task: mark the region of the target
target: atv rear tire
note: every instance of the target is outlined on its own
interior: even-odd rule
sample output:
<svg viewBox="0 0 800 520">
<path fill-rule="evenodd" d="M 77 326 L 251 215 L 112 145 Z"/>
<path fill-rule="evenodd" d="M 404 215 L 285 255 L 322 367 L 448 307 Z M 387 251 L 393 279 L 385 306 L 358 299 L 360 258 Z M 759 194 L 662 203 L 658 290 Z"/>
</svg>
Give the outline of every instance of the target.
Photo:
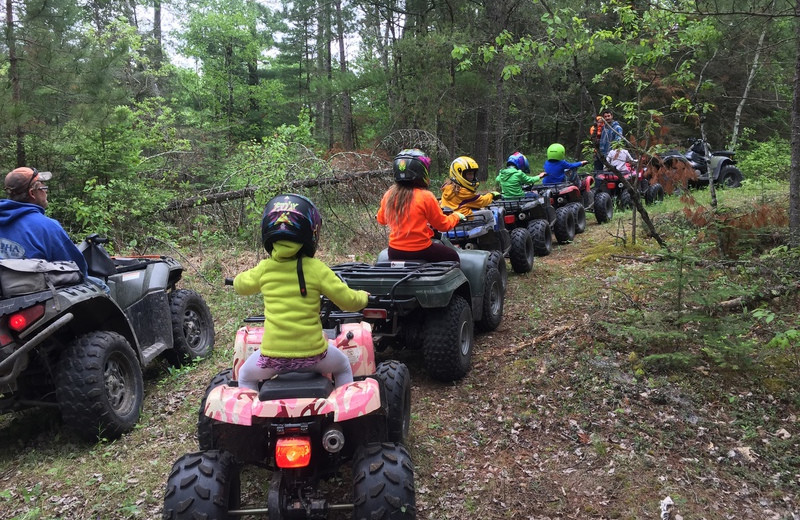
<svg viewBox="0 0 800 520">
<path fill-rule="evenodd" d="M 509 254 L 509 258 L 511 262 L 511 266 L 515 273 L 526 273 L 531 271 L 533 267 L 534 257 L 534 248 L 532 238 L 530 234 L 526 228 L 516 228 L 511 231 L 511 248 Z"/>
<path fill-rule="evenodd" d="M 414 470 L 411 458 L 407 450 L 402 445 L 389 443 L 369 444 L 358 451 L 353 467 L 353 519 L 358 520 L 405 520 L 412 520 L 416 518 L 416 512 L 414 478 Z"/>
<path fill-rule="evenodd" d="M 169 361 L 175 366 L 179 366 L 198 358 L 204 358 L 210 355 L 214 345 L 215 334 L 213 320 L 210 310 L 201 296 L 194 291 L 182 289 L 174 291 L 170 296 L 170 308 L 173 332 L 173 346 L 174 350 L 169 357 Z"/>
<path fill-rule="evenodd" d="M 721 169 L 719 176 L 719 185 L 726 188 L 739 188 L 743 179 L 743 174 L 738 168 L 730 164 L 728 164 Z"/>
<path fill-rule="evenodd" d="M 197 426 L 197 433 L 198 445 L 200 450 L 210 450 L 218 448 L 213 431 L 215 420 L 205 415 L 205 410 L 207 399 L 211 391 L 218 386 L 227 385 L 233 380 L 233 369 L 229 368 L 220 372 L 212 378 L 207 386 L 199 407 Z"/>
<path fill-rule="evenodd" d="M 567 205 L 567 207 L 571 207 L 572 209 L 575 221 L 575 233 L 579 234 L 584 232 L 586 228 L 586 220 L 585 209 L 582 203 L 578 202 L 574 202 Z"/>
<path fill-rule="evenodd" d="M 529 222 L 527 228 L 531 236 L 533 242 L 534 252 L 535 256 L 548 256 L 552 251 L 552 230 L 549 222 L 543 219 L 538 219 Z"/>
<path fill-rule="evenodd" d="M 477 328 L 482 331 L 487 332 L 493 331 L 497 329 L 502 321 L 504 306 L 504 294 L 499 272 L 488 263 L 485 275 L 484 292 L 482 303 L 482 314 L 481 318 L 476 324 Z"/>
<path fill-rule="evenodd" d="M 136 354 L 128 342 L 122 335 L 108 331 L 94 331 L 75 339 L 61 355 L 55 377 L 56 396 L 64 423 L 83 438 L 91 442 L 104 438 L 115 439 L 132 430 L 138 421 L 142 407 L 144 387 L 141 368 Z"/>
<path fill-rule="evenodd" d="M 467 301 L 461 296 L 454 294 L 446 307 L 441 309 L 431 309 L 424 324 L 423 337 L 423 352 L 426 369 L 429 375 L 434 379 L 444 382 L 449 382 L 461 379 L 469 372 L 474 344 L 474 336 L 472 311 Z"/>
<path fill-rule="evenodd" d="M 556 218 L 553 230 L 556 238 L 559 243 L 564 244 L 571 242 L 574 238 L 575 234 L 575 221 L 574 214 L 568 206 L 564 206 L 556 209 Z"/>
<path fill-rule="evenodd" d="M 384 387 L 388 410 L 387 420 L 388 428 L 388 437 L 391 442 L 404 443 L 408 435 L 411 418 L 411 379 L 409 371 L 406 365 L 397 361 L 391 360 L 380 363 L 377 367 L 375 376 L 380 380 Z"/>
<path fill-rule="evenodd" d="M 495 251 L 490 251 L 489 261 L 488 259 L 489 265 L 494 267 L 499 271 L 501 279 L 502 285 L 504 296 L 507 290 L 508 276 L 508 272 L 505 260 L 503 254 L 499 251 L 493 250 Z"/>
<path fill-rule="evenodd" d="M 232 519 L 228 512 L 239 508 L 241 496 L 240 469 L 230 453 L 223 451 L 206 451 L 184 455 L 175 462 L 168 478 L 164 497 L 163 518 L 169 520 L 192 520 L 197 518 Z"/>
<path fill-rule="evenodd" d="M 613 217 L 613 203 L 610 195 L 605 192 L 598 192 L 595 194 L 594 205 L 594 213 L 598 224 L 602 224 L 611 221 Z"/>
</svg>

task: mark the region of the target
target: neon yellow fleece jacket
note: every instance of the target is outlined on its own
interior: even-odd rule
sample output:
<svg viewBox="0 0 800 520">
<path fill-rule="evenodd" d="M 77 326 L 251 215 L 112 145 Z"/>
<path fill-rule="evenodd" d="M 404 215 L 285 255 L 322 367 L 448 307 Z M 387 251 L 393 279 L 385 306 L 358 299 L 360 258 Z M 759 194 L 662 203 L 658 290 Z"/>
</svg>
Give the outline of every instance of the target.
<svg viewBox="0 0 800 520">
<path fill-rule="evenodd" d="M 300 358 L 316 356 L 326 350 L 328 344 L 323 334 L 320 318 L 320 294 L 325 295 L 343 311 L 356 311 L 365 307 L 368 300 L 368 292 L 350 289 L 324 262 L 314 258 L 302 257 L 302 263 L 307 292 L 305 297 L 301 295 L 297 272 L 297 254 L 302 244 L 289 241 L 276 241 L 271 257 L 262 261 L 255 267 L 239 274 L 235 277 L 233 286 L 236 293 L 242 295 L 262 294 L 264 303 L 264 332 L 260 349 L 263 355 L 278 358 Z"/>
</svg>

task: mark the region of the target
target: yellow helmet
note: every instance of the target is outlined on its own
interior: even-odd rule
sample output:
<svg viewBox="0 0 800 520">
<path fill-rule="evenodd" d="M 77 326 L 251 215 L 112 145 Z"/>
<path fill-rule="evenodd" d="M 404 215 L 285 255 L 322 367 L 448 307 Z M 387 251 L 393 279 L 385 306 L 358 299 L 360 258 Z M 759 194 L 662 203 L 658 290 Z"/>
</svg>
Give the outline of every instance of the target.
<svg viewBox="0 0 800 520">
<path fill-rule="evenodd" d="M 450 179 L 459 185 L 470 191 L 476 191 L 479 184 L 477 179 L 478 163 L 470 157 L 466 156 L 460 156 L 453 161 L 450 166 Z M 471 180 L 464 176 L 466 175 L 471 177 Z"/>
</svg>

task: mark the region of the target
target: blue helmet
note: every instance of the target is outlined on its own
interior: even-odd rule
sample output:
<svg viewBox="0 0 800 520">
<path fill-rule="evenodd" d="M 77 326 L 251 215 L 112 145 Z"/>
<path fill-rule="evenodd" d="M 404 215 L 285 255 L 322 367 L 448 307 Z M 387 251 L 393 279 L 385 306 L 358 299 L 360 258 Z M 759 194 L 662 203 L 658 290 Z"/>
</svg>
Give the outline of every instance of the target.
<svg viewBox="0 0 800 520">
<path fill-rule="evenodd" d="M 530 168 L 528 159 L 521 152 L 516 152 L 509 156 L 506 163 L 507 166 L 513 166 L 522 171 L 526 173 L 530 173 Z"/>
</svg>

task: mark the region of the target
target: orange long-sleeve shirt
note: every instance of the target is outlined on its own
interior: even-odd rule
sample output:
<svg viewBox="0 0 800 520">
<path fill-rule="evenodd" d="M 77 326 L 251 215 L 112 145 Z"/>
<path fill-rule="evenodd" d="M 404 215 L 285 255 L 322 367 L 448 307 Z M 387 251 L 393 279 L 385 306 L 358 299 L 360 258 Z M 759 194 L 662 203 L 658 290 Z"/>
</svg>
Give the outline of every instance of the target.
<svg viewBox="0 0 800 520">
<path fill-rule="evenodd" d="M 407 210 L 400 217 L 399 225 L 394 223 L 386 213 L 386 203 L 389 192 L 383 195 L 380 208 L 377 214 L 377 221 L 382 225 L 390 226 L 389 244 L 391 248 L 403 251 L 420 251 L 430 246 L 433 232 L 428 225 L 429 224 L 439 231 L 449 231 L 461 220 L 457 214 L 445 215 L 442 211 L 435 196 L 429 190 L 421 188 L 414 188 L 413 197 Z"/>
</svg>

